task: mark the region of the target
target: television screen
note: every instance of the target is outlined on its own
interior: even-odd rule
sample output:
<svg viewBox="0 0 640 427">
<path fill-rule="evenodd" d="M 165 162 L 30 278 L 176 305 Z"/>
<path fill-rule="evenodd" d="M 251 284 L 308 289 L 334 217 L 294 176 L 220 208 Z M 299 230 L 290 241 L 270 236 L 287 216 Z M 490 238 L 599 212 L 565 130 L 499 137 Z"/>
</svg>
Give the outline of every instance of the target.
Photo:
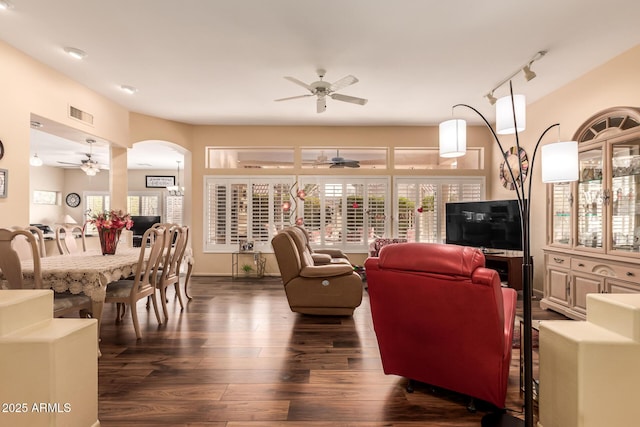
<svg viewBox="0 0 640 427">
<path fill-rule="evenodd" d="M 155 224 L 161 222 L 161 216 L 132 216 L 133 225 L 131 229 L 134 238 L 133 241 L 135 247 L 141 246 L 141 239 L 147 229 L 151 228 Z"/>
<path fill-rule="evenodd" d="M 503 200 L 499 201 L 459 202 L 446 204 L 446 243 L 475 247 L 492 250 L 522 250 L 522 237 L 521 218 L 517 200 Z"/>
</svg>

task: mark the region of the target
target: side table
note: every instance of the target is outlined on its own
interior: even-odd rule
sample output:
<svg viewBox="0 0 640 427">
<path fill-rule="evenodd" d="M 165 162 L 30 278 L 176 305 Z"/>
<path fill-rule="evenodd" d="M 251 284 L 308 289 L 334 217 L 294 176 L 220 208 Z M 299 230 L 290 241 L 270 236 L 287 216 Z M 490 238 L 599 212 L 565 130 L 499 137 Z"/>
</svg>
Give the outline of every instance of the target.
<svg viewBox="0 0 640 427">
<path fill-rule="evenodd" d="M 251 278 L 262 278 L 264 275 L 266 260 L 260 251 L 236 251 L 232 253 L 232 279 Z"/>
</svg>

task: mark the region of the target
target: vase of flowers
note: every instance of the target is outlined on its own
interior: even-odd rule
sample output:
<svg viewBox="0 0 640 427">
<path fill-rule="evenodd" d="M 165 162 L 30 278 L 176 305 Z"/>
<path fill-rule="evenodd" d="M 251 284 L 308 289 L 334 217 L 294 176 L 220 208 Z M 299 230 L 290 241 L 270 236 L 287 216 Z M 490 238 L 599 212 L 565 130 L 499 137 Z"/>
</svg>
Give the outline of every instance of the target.
<svg viewBox="0 0 640 427">
<path fill-rule="evenodd" d="M 125 213 L 121 210 L 110 210 L 91 215 L 89 222 L 96 226 L 100 241 L 102 253 L 104 255 L 111 255 L 115 254 L 122 229 L 130 229 L 133 224 L 130 214 Z"/>
</svg>

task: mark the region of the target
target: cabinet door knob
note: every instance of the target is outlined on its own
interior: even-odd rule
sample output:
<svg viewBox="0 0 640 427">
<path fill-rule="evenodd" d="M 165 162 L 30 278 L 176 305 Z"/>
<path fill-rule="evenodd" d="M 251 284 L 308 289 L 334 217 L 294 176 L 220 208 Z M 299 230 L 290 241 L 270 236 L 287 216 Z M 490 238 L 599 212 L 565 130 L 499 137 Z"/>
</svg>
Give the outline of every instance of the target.
<svg viewBox="0 0 640 427">
<path fill-rule="evenodd" d="M 635 276 L 634 275 L 634 273 L 632 272 L 628 272 L 627 271 L 626 276 L 631 277 Z"/>
<path fill-rule="evenodd" d="M 579 267 L 583 267 L 586 266 L 582 263 L 579 263 L 578 265 Z"/>
</svg>

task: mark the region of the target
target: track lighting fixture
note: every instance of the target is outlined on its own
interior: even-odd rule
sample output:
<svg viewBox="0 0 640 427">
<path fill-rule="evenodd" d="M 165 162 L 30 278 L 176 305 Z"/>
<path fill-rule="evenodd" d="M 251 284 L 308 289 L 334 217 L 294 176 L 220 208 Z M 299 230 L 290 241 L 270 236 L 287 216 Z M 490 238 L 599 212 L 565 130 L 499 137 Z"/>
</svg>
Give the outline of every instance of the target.
<svg viewBox="0 0 640 427">
<path fill-rule="evenodd" d="M 531 70 L 531 67 L 534 62 L 542 58 L 548 52 L 545 50 L 541 50 L 536 53 L 530 60 L 530 61 L 508 76 L 501 81 L 487 94 L 484 96 L 487 98 L 491 105 L 495 104 L 497 100 L 494 96 L 494 92 L 503 85 L 514 77 L 521 71 L 522 71 L 527 82 L 536 77 L 536 73 Z"/>
<path fill-rule="evenodd" d="M 530 64 L 523 67 L 522 70 L 524 74 L 526 81 L 529 81 L 536 77 L 536 73 L 530 70 Z"/>
</svg>

